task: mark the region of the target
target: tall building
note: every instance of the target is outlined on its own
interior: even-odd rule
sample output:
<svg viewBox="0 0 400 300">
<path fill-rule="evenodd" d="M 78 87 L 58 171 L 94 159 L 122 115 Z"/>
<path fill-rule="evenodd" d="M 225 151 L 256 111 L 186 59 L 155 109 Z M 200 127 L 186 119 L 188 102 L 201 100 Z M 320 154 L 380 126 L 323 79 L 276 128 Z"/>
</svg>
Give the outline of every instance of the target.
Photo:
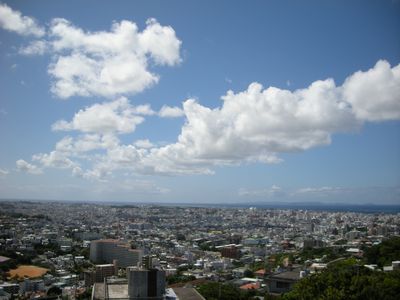
<svg viewBox="0 0 400 300">
<path fill-rule="evenodd" d="M 90 247 L 90 260 L 97 264 L 108 263 L 108 264 L 113 263 L 114 260 L 117 260 L 117 266 L 120 267 L 125 268 L 129 266 L 136 266 L 141 263 L 143 254 L 143 250 L 135 249 L 130 249 L 130 245 L 126 243 L 111 239 L 107 239 L 103 240 L 96 240 L 91 242 Z"/>
<path fill-rule="evenodd" d="M 121 300 L 125 299 L 134 300 L 153 300 L 176 299 L 176 296 L 171 289 L 166 289 L 166 278 L 165 271 L 156 269 L 145 269 L 134 267 L 127 267 L 127 279 L 105 278 L 103 283 L 94 283 L 92 294 L 92 300 L 102 300 L 117 299 Z M 171 290 L 175 296 L 175 297 L 171 294 Z M 189 298 L 193 300 L 197 298 Z"/>
<path fill-rule="evenodd" d="M 127 268 L 128 288 L 128 294 L 130 299 L 163 299 L 163 295 L 165 294 L 165 271 L 160 270 L 156 269 L 140 269 L 133 267 L 129 267 L 131 268 Z"/>
<path fill-rule="evenodd" d="M 142 262 L 141 267 L 145 269 L 151 269 L 159 267 L 159 261 L 157 257 L 153 255 L 144 255 L 142 258 Z"/>
<path fill-rule="evenodd" d="M 84 274 L 85 286 L 90 286 L 96 283 L 104 282 L 105 278 L 118 275 L 117 267 L 116 265 L 117 261 L 115 259 L 113 263 L 114 264 L 108 264 L 96 265 L 94 269 L 92 270 L 85 271 Z"/>
<path fill-rule="evenodd" d="M 20 290 L 22 293 L 29 292 L 45 291 L 44 281 L 39 279 L 33 280 L 26 278 L 25 278 L 23 282 L 21 282 L 20 286 Z"/>
<path fill-rule="evenodd" d="M 221 248 L 221 253 L 222 257 L 225 257 L 234 259 L 238 259 L 240 256 L 240 251 L 236 245 L 228 245 Z"/>
</svg>

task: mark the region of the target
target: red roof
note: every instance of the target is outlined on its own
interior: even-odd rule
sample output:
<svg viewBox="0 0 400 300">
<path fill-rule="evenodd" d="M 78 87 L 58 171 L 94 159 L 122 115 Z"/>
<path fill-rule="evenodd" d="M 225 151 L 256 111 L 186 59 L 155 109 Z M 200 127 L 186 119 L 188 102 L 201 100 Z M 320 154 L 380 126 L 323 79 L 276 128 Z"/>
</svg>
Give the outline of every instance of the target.
<svg viewBox="0 0 400 300">
<path fill-rule="evenodd" d="M 256 283 L 250 283 L 240 286 L 240 289 L 247 290 L 253 289 L 257 289 L 260 288 L 260 283 L 258 282 Z"/>
</svg>

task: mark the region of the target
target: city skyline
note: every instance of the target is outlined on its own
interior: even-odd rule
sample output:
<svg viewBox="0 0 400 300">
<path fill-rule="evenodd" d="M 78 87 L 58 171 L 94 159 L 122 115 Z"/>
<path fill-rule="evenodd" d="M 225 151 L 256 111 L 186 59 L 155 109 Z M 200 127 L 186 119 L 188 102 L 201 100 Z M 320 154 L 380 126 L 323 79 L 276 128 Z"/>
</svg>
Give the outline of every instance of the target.
<svg viewBox="0 0 400 300">
<path fill-rule="evenodd" d="M 116 5 L 105 1 L 66 1 L 52 2 L 1 1 L 0 6 L 0 74 L 1 78 L 0 113 L 0 188 L 1 198 L 22 199 L 198 203 L 299 202 L 398 204 L 400 191 L 400 3 L 396 1 L 305 1 L 293 3 L 285 1 L 262 1 L 231 3 L 227 1 L 192 3 L 177 1 L 120 2 Z"/>
</svg>

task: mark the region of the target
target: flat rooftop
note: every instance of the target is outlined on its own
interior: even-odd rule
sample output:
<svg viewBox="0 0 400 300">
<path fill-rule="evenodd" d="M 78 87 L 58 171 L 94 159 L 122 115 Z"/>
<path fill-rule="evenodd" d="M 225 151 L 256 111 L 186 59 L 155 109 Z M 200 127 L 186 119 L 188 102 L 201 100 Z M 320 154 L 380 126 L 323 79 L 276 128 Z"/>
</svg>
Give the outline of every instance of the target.
<svg viewBox="0 0 400 300">
<path fill-rule="evenodd" d="M 128 285 L 125 283 L 118 283 L 114 284 L 108 284 L 108 294 L 107 299 L 129 299 L 128 294 Z M 189 288 L 182 287 L 180 288 L 173 288 L 173 290 L 180 300 L 204 300 L 206 299 L 193 288 Z M 104 283 L 95 283 L 93 288 L 94 290 L 94 299 L 105 299 Z"/>
<path fill-rule="evenodd" d="M 126 284 L 108 284 L 108 294 L 107 299 L 128 299 L 128 285 Z M 95 283 L 94 287 L 94 299 L 105 299 L 105 296 L 104 283 Z"/>
<path fill-rule="evenodd" d="M 179 298 L 181 300 L 204 300 L 206 299 L 193 288 L 187 288 L 181 287 L 183 288 L 173 288 L 174 291 Z"/>
</svg>

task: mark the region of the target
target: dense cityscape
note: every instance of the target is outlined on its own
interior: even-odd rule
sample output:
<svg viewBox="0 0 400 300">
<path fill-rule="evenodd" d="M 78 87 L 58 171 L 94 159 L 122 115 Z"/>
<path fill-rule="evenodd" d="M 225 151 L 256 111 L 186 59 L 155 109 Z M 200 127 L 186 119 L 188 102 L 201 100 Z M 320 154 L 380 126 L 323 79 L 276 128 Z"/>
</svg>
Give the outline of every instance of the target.
<svg viewBox="0 0 400 300">
<path fill-rule="evenodd" d="M 1 299 L 114 299 L 237 299 L 257 299 L 272 299 L 290 294 L 296 283 L 316 274 L 322 274 L 333 265 L 351 260 L 359 266 L 373 272 L 397 275 L 400 263 L 398 239 L 391 255 L 372 257 L 369 250 L 400 237 L 400 213 L 378 213 L 334 212 L 284 209 L 196 207 L 182 206 L 89 204 L 81 203 L 24 201 L 2 201 L 0 205 L 0 238 L 2 281 L 0 285 Z M 379 259 L 372 264 L 371 259 Z"/>
</svg>

